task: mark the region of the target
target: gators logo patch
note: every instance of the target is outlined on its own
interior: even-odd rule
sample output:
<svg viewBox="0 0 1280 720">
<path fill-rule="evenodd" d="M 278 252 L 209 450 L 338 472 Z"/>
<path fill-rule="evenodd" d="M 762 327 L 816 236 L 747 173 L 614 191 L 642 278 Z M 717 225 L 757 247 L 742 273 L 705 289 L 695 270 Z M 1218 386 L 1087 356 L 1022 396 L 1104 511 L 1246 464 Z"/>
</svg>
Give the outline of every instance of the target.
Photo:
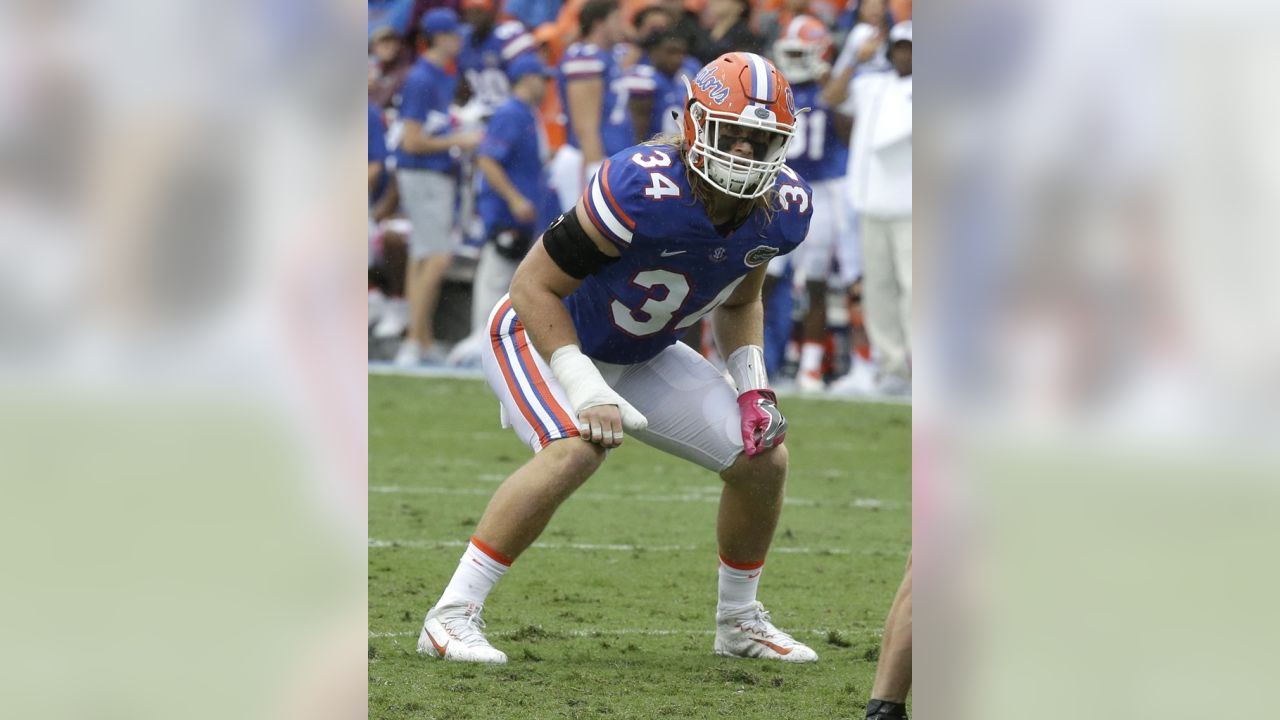
<svg viewBox="0 0 1280 720">
<path fill-rule="evenodd" d="M 778 254 L 781 249 L 774 247 L 761 245 L 756 247 L 747 253 L 744 259 L 746 266 L 753 268 L 762 265 Z"/>
</svg>

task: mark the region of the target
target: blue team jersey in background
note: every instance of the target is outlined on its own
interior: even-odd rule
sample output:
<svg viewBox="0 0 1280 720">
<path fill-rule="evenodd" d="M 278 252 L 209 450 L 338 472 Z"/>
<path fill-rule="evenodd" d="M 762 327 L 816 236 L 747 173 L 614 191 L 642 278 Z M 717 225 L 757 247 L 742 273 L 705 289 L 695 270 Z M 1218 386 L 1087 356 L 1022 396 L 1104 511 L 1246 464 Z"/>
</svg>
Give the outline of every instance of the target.
<svg viewBox="0 0 1280 720">
<path fill-rule="evenodd" d="M 473 90 L 473 100 L 482 106 L 486 116 L 494 112 L 510 95 L 509 65 L 514 59 L 525 53 L 535 51 L 535 40 L 520 22 L 511 20 L 497 24 L 485 38 L 477 40 L 470 26 L 465 26 L 463 32 L 463 48 L 457 59 L 459 71 Z"/>
<path fill-rule="evenodd" d="M 388 154 L 386 143 L 386 126 L 380 109 L 371 102 L 368 106 L 368 163 L 383 163 L 383 172 L 369 196 L 369 202 L 370 206 L 378 200 L 386 189 L 390 169 L 386 167 L 386 161 Z"/>
<path fill-rule="evenodd" d="M 822 101 L 820 85 L 814 81 L 792 85 L 796 108 L 812 108 L 807 112 L 797 114 L 795 133 L 788 149 L 786 164 L 811 183 L 842 177 L 846 173 L 848 156 L 848 138 L 842 137 L 837 133 L 833 119 L 834 112 Z"/>
<path fill-rule="evenodd" d="M 693 197 L 678 149 L 664 145 L 636 145 L 610 157 L 589 185 L 583 198 L 592 224 L 620 250 L 622 257 L 589 277 L 565 300 L 585 354 L 606 363 L 631 364 L 647 361 L 678 340 L 685 330 L 728 298 L 749 272 L 767 263 L 770 258 L 791 252 L 805 238 L 812 214 L 810 188 L 804 180 L 789 169 L 776 180 L 777 197 L 772 221 L 757 209 L 736 229 L 713 227 L 702 202 Z"/>
<path fill-rule="evenodd" d="M 478 150 L 479 154 L 493 159 L 501 165 L 516 188 L 537 208 L 541 208 L 549 192 L 544 168 L 549 152 L 543 129 L 534 109 L 513 96 L 500 106 L 488 122 L 485 138 Z M 505 228 L 520 227 L 532 234 L 536 231 L 533 223 L 521 226 L 516 223 L 505 200 L 489 184 L 480 172 L 481 178 L 477 199 L 477 211 L 484 223 L 487 236 Z"/>
<path fill-rule="evenodd" d="M 632 97 L 648 95 L 653 96 L 653 105 L 647 136 L 678 133 L 680 129 L 679 116 L 688 97 L 681 75 L 687 75 L 691 82 L 701 68 L 694 60 L 686 60 L 682 67 L 672 76 L 665 75 L 652 66 L 646 56 L 628 72 L 621 85 L 628 101 Z"/>
<path fill-rule="evenodd" d="M 604 82 L 600 124 L 602 143 L 606 157 L 629 146 L 634 142 L 633 127 L 622 86 L 623 75 L 614 53 L 603 50 L 593 44 L 575 43 L 567 49 L 557 71 L 558 89 L 563 110 L 567 118 L 567 141 L 570 146 L 581 149 L 581 145 L 574 131 L 567 91 L 568 83 L 578 80 L 597 78 Z"/>
<path fill-rule="evenodd" d="M 399 118 L 420 122 L 426 135 L 446 135 L 453 129 L 448 109 L 455 93 L 456 77 L 421 56 L 408 73 L 400 94 Z M 423 169 L 449 173 L 455 164 L 448 150 L 435 153 L 417 154 L 405 152 L 402 142 L 396 153 L 397 169 Z"/>
</svg>

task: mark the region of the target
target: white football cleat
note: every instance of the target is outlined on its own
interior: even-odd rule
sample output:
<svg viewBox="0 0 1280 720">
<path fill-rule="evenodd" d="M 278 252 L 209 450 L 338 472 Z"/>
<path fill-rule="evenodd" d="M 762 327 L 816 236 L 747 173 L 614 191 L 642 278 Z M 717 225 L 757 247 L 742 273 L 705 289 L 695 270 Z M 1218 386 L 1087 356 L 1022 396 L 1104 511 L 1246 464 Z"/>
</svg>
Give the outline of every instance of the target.
<svg viewBox="0 0 1280 720">
<path fill-rule="evenodd" d="M 762 658 L 795 663 L 815 662 L 819 659 L 815 651 L 774 626 L 770 621 L 770 615 L 759 601 L 728 614 L 717 613 L 717 629 L 714 647 L 715 655 L 744 658 Z"/>
<path fill-rule="evenodd" d="M 802 394 L 817 394 L 826 391 L 826 385 L 820 373 L 807 371 L 802 371 L 796 375 L 796 388 Z"/>
<path fill-rule="evenodd" d="M 507 662 L 506 654 L 494 648 L 483 635 L 484 621 L 480 618 L 481 607 L 473 604 L 459 605 L 434 607 L 428 612 L 417 643 L 417 650 L 419 654 L 451 661 L 503 664 Z"/>
</svg>

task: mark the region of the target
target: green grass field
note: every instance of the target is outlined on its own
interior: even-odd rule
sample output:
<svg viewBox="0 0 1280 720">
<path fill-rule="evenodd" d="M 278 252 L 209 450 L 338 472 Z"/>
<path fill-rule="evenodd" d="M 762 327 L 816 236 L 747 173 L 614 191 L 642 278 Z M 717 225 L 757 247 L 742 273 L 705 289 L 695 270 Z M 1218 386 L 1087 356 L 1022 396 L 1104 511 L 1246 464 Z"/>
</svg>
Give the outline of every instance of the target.
<svg viewBox="0 0 1280 720">
<path fill-rule="evenodd" d="M 498 718 L 860 718 L 873 678 L 883 619 L 901 575 L 910 543 L 910 407 L 784 399 L 791 461 L 787 502 L 759 593 L 777 625 L 818 650 L 820 662 L 803 666 L 715 657 L 712 653 L 717 559 L 713 528 L 720 482 L 714 474 L 630 440 L 561 509 L 538 543 L 521 557 L 491 595 L 485 609 L 489 639 L 512 658 L 508 665 L 493 667 L 435 661 L 417 656 L 414 645 L 424 615 L 444 587 L 492 491 L 530 452 L 498 422 L 497 402 L 481 381 L 375 376 L 369 377 L 369 717 L 378 719 L 421 718 L 492 720 Z"/>
</svg>

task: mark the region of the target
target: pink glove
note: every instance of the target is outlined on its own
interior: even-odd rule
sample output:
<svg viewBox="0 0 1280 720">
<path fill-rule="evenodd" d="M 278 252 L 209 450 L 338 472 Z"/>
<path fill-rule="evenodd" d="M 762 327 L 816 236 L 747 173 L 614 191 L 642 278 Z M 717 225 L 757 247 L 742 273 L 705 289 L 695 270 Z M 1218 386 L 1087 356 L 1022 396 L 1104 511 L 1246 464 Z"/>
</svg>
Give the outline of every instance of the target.
<svg viewBox="0 0 1280 720">
<path fill-rule="evenodd" d="M 768 449 L 781 445 L 784 441 L 787 423 L 777 406 L 776 395 L 772 390 L 757 389 L 742 393 L 738 398 L 744 447 L 748 457 L 752 457 Z"/>
</svg>

